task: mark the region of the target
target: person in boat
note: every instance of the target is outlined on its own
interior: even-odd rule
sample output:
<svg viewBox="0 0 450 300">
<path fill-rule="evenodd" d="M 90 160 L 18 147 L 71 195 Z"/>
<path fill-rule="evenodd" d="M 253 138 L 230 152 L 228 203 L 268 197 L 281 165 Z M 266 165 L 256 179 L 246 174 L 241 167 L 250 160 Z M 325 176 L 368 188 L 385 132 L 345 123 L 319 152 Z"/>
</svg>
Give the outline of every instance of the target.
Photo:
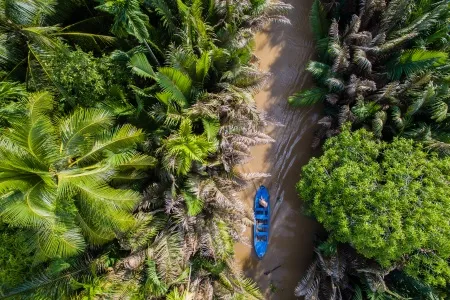
<svg viewBox="0 0 450 300">
<path fill-rule="evenodd" d="M 263 197 L 260 197 L 259 201 L 259 205 L 260 205 L 265 208 L 267 208 L 268 204 L 264 199 Z"/>
</svg>

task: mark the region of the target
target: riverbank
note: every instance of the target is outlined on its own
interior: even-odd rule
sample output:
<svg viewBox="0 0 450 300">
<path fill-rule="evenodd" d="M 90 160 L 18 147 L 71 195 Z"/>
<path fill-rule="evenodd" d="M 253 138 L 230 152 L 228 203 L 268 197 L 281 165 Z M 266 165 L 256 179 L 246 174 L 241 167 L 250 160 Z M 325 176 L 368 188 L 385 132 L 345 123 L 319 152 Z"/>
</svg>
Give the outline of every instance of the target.
<svg viewBox="0 0 450 300">
<path fill-rule="evenodd" d="M 286 98 L 294 92 L 311 85 L 311 78 L 304 70 L 306 64 L 314 52 L 314 45 L 309 25 L 309 11 L 312 4 L 312 0 L 290 0 L 285 2 L 292 4 L 294 8 L 289 15 L 292 25 L 274 24 L 256 36 L 256 54 L 260 60 L 260 69 L 273 73 L 265 88 L 255 97 L 258 108 L 266 112 L 269 117 L 283 124 L 283 127 L 269 126 L 265 132 L 277 140 L 273 144 L 254 147 L 252 151 L 252 160 L 241 168 L 246 172 L 264 172 L 271 173 L 271 177 L 257 182 L 242 193 L 248 207 L 252 207 L 254 194 L 257 186 L 263 184 L 269 188 L 272 206 L 269 250 L 260 262 L 249 245 L 239 244 L 235 245 L 236 260 L 246 275 L 252 278 L 257 282 L 267 299 L 294 299 L 294 288 L 311 262 L 313 254 L 313 240 L 318 228 L 317 222 L 301 214 L 302 204 L 295 191 L 295 185 L 299 178 L 301 166 L 307 163 L 313 154 L 311 144 L 316 122 L 319 117 L 319 109 L 315 108 L 294 109 L 288 106 Z M 249 227 L 245 233 L 249 241 L 253 238 Z M 280 267 L 267 276 L 263 273 L 280 265 Z"/>
</svg>

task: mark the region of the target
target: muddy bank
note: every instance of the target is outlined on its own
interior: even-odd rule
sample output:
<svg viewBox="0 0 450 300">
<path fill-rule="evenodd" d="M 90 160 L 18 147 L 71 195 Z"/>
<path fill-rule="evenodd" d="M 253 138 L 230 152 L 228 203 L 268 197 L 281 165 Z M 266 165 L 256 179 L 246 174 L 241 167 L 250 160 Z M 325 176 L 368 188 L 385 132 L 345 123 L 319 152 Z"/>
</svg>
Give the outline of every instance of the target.
<svg viewBox="0 0 450 300">
<path fill-rule="evenodd" d="M 269 188 L 272 206 L 269 250 L 262 260 L 258 261 L 251 246 L 240 244 L 235 245 L 236 258 L 244 273 L 256 281 L 268 299 L 294 299 L 294 288 L 311 262 L 313 251 L 313 239 L 318 227 L 315 222 L 301 213 L 302 204 L 296 194 L 295 185 L 299 178 L 300 170 L 313 154 L 310 147 L 316 122 L 319 117 L 319 110 L 315 108 L 293 109 L 288 106 L 287 97 L 294 92 L 311 85 L 311 80 L 304 70 L 305 65 L 314 53 L 314 46 L 308 18 L 312 0 L 286 0 L 295 7 L 289 15 L 292 25 L 272 25 L 256 36 L 256 55 L 260 58 L 260 68 L 273 74 L 265 88 L 256 97 L 257 106 L 275 120 L 285 125 L 284 127 L 269 127 L 266 132 L 277 140 L 274 144 L 255 147 L 252 150 L 253 160 L 242 167 L 245 172 L 264 172 L 271 173 L 271 177 L 259 182 L 255 182 L 254 186 L 243 192 L 242 197 L 248 206 L 252 206 L 256 186 L 263 184 Z M 282 266 L 269 275 L 264 275 L 265 272 L 278 266 Z M 252 236 L 251 227 L 245 233 L 250 242 Z M 275 204 L 277 197 L 283 199 Z"/>
</svg>

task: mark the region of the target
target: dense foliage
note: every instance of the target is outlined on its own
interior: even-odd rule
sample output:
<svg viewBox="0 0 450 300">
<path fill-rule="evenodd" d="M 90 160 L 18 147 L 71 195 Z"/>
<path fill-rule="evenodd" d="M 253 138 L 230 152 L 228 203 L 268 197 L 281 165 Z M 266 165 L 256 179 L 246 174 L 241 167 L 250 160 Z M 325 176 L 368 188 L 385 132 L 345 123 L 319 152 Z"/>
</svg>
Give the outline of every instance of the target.
<svg viewBox="0 0 450 300">
<path fill-rule="evenodd" d="M 314 158 L 303 168 L 302 179 L 297 186 L 300 194 L 308 205 L 308 209 L 330 232 L 331 239 L 352 245 L 357 251 L 366 257 L 376 259 L 381 265 L 386 267 L 400 263 L 408 274 L 421 278 L 429 284 L 445 286 L 450 279 L 450 267 L 447 262 L 450 257 L 450 228 L 447 221 L 450 212 L 449 159 L 440 159 L 423 151 L 421 145 L 414 145 L 412 140 L 396 139 L 391 143 L 386 143 L 375 140 L 372 135 L 363 129 L 352 133 L 346 128 L 339 136 L 328 139 L 324 147 L 324 154 L 319 158 Z"/>
<path fill-rule="evenodd" d="M 35 254 L 49 258 L 72 256 L 84 250 L 86 238 L 93 244 L 102 244 L 116 237 L 117 233 L 126 231 L 134 223 L 131 211 L 140 198 L 139 193 L 129 190 L 112 188 L 109 183 L 117 178 L 131 180 L 130 172 L 151 167 L 155 164 L 155 159 L 135 152 L 135 145 L 145 139 L 142 131 L 128 124 L 113 128 L 113 116 L 105 111 L 94 109 L 78 109 L 64 119 L 48 115 L 54 104 L 52 97 L 48 92 L 30 94 L 24 113 L 9 119 L 11 125 L 0 138 L 0 170 L 2 175 L 1 192 L 2 221 L 15 227 L 33 228 L 35 232 L 34 248 L 39 252 Z"/>
<path fill-rule="evenodd" d="M 2 267 L 0 271 L 0 277 L 1 281 L 0 290 L 0 295 L 4 293 L 7 290 L 24 282 L 24 275 L 28 273 L 33 261 L 32 250 L 27 245 L 27 236 L 23 231 L 15 230 L 8 230 L 3 224 L 0 228 L 1 232 L 0 236 L 1 240 L 0 249 L 0 264 Z"/>
<path fill-rule="evenodd" d="M 382 267 L 374 261 L 367 259 L 360 255 L 353 249 L 347 245 L 340 244 L 338 245 L 327 242 L 323 242 L 315 250 L 316 258 L 308 269 L 305 275 L 295 289 L 295 295 L 299 297 L 303 296 L 307 299 L 352 299 L 381 299 L 402 298 L 396 291 L 399 288 L 393 283 L 397 283 L 401 280 L 394 280 L 388 284 L 385 281 L 385 276 L 392 270 Z M 407 286 L 401 282 L 400 287 Z M 418 293 L 413 296 L 424 296 Z M 408 276 L 403 276 L 402 279 L 409 278 Z M 402 289 L 401 293 L 406 293 Z"/>
<path fill-rule="evenodd" d="M 339 246 L 341 251 L 317 251 L 317 259 L 298 286 L 296 293 L 310 299 L 320 298 L 341 299 L 352 297 L 356 299 L 400 299 L 410 297 L 414 299 L 438 299 L 447 297 L 450 284 L 450 258 L 448 217 L 450 213 L 449 162 L 449 71 L 450 7 L 448 1 L 420 0 L 317 1 L 313 3 L 310 18 L 313 33 L 316 41 L 317 59 L 309 62 L 306 68 L 312 76 L 317 86 L 297 93 L 288 98 L 290 105 L 301 106 L 322 103 L 324 117 L 319 120 L 317 134 L 312 146 L 318 146 L 326 138 L 323 155 L 313 159 L 303 168 L 302 177 L 297 187 L 301 197 L 307 204 L 307 211 L 323 224 L 328 234 L 326 245 Z M 359 253 L 358 268 L 342 268 L 342 248 Z M 367 271 L 375 268 L 377 278 L 366 278 Z"/>
<path fill-rule="evenodd" d="M 266 175 L 237 173 L 233 166 L 248 160 L 250 146 L 273 141 L 260 131 L 265 121 L 254 105 L 253 96 L 268 75 L 257 70 L 257 59 L 252 55 L 254 33 L 270 21 L 288 22 L 283 15 L 290 9 L 289 5 L 261 0 L 237 1 L 169 0 L 107 0 L 103 1 L 7 0 L 0 2 L 0 63 L 2 79 L 0 83 L 1 153 L 0 180 L 0 221 L 9 227 L 0 229 L 2 234 L 26 234 L 28 249 L 9 255 L 12 246 L 5 242 L 2 254 L 18 281 L 7 281 L 1 272 L 2 294 L 12 298 L 79 298 L 172 299 L 211 299 L 215 297 L 262 298 L 255 284 L 241 275 L 233 265 L 233 242 L 239 239 L 242 227 L 251 223 L 251 213 L 245 210 L 236 194 L 247 180 Z M 33 267 L 25 270 L 20 262 L 29 254 L 33 255 Z"/>
<path fill-rule="evenodd" d="M 450 13 L 448 1 L 423 0 L 419 1 L 410 0 L 377 1 L 323 2 L 316 0 L 311 11 L 311 22 L 317 45 L 318 61 L 310 61 L 306 69 L 314 76 L 317 87 L 299 92 L 288 99 L 292 105 L 308 105 L 320 102 L 325 104 L 324 117 L 318 121 L 320 127 L 315 143 L 316 147 L 322 138 L 338 134 L 340 126 L 350 120 L 355 128 L 365 127 L 373 131 L 376 136 L 391 139 L 395 134 L 420 140 L 444 154 L 448 155 L 449 143 L 449 72 L 450 30 L 448 24 Z"/>
</svg>

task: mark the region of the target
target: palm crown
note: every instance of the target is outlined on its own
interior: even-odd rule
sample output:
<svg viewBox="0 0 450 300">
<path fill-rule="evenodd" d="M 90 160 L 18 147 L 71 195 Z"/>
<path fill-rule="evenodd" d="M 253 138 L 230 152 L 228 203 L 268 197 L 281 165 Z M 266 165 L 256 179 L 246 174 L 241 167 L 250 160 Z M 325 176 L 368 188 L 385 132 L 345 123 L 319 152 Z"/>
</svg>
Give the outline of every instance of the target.
<svg viewBox="0 0 450 300">
<path fill-rule="evenodd" d="M 57 118 L 50 116 L 54 101 L 48 92 L 41 92 L 30 95 L 27 105 L 27 109 L 19 119 L 11 121 L 12 125 L 0 138 L 0 185 L 1 197 L 0 212 L 1 220 L 13 226 L 28 228 L 35 232 L 34 244 L 39 253 L 49 257 L 73 255 L 81 251 L 86 243 L 99 244 L 109 241 L 119 232 L 127 229 L 134 223 L 130 212 L 140 198 L 140 194 L 131 190 L 113 188 L 108 184 L 113 180 L 134 179 L 139 171 L 154 164 L 153 158 L 136 153 L 135 146 L 145 138 L 143 132 L 128 124 L 111 129 L 115 121 L 108 112 L 97 109 L 78 109 L 67 117 Z"/>
<path fill-rule="evenodd" d="M 294 105 L 309 105 L 323 101 L 326 107 L 324 118 L 319 121 L 320 129 L 315 143 L 316 147 L 322 138 L 331 136 L 340 132 L 340 127 L 347 121 L 353 122 L 356 127 L 370 127 L 376 136 L 389 139 L 394 135 L 403 135 L 423 141 L 447 156 L 450 152 L 448 127 L 449 51 L 449 31 L 447 22 L 450 10 L 447 1 L 360 1 L 360 8 L 352 3 L 339 5 L 328 13 L 321 1 L 316 0 L 311 11 L 311 21 L 316 41 L 320 61 L 311 61 L 306 68 L 316 81 L 317 87 L 299 92 L 289 97 L 289 102 Z"/>
</svg>

